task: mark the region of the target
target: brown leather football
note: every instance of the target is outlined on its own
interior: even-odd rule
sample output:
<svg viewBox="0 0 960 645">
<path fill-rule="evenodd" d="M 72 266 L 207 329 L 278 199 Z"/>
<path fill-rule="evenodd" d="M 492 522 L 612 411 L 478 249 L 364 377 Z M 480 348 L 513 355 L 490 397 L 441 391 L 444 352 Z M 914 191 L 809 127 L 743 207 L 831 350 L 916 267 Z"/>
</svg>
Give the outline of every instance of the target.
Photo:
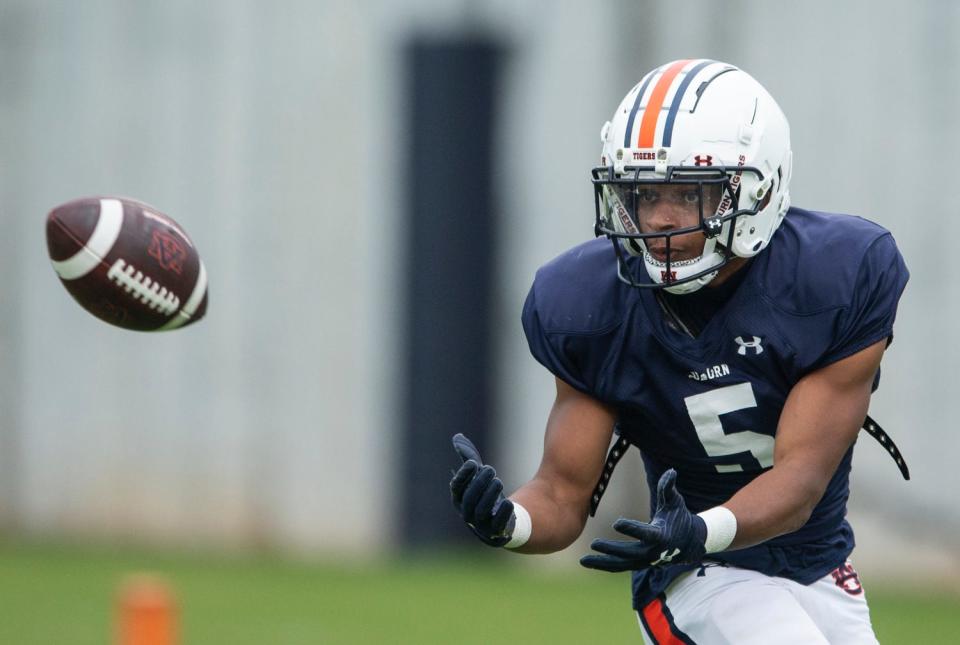
<svg viewBox="0 0 960 645">
<path fill-rule="evenodd" d="M 183 230 L 174 220 L 148 205 L 129 199 L 114 197 L 92 197 L 73 200 L 54 208 L 47 217 L 46 234 L 49 256 L 61 281 L 77 302 L 93 315 L 116 326 L 138 331 L 159 331 L 175 329 L 191 324 L 204 316 L 207 305 L 207 274 L 194 244 Z"/>
</svg>

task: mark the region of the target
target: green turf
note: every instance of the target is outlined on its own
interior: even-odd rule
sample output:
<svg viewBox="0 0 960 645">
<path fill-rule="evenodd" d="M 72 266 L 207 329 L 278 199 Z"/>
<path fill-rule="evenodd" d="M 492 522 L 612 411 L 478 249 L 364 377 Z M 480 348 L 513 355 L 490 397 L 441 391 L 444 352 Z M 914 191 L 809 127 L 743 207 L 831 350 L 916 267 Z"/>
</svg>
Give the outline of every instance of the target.
<svg viewBox="0 0 960 645">
<path fill-rule="evenodd" d="M 583 571 L 542 572 L 516 566 L 516 555 L 500 554 L 485 558 L 406 559 L 373 566 L 302 564 L 271 558 L 239 558 L 146 554 L 125 550 L 117 553 L 86 547 L 56 547 L 0 542 L 0 643 L 14 645 L 101 645 L 111 642 L 113 608 L 118 585 L 132 571 L 160 572 L 177 591 L 183 645 L 267 645 L 397 643 L 485 643 L 602 643 L 606 645 L 641 642 L 629 602 L 627 577 Z M 875 624 L 881 643 L 956 643 L 960 603 L 958 597 L 896 593 L 890 588 L 869 589 Z"/>
</svg>

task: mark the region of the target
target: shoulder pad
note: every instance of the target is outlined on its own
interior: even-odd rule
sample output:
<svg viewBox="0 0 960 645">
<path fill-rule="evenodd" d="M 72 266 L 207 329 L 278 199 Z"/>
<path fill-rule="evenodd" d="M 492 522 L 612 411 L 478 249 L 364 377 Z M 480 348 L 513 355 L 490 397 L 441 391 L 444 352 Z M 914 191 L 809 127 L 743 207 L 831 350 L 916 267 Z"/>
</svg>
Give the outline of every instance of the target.
<svg viewBox="0 0 960 645">
<path fill-rule="evenodd" d="M 864 260 L 871 247 L 882 237 L 889 236 L 889 232 L 877 224 L 855 216 L 809 211 L 791 207 L 767 250 L 763 291 L 778 308 L 794 314 L 807 315 L 847 306 L 853 299 Z"/>
<path fill-rule="evenodd" d="M 576 246 L 557 257 L 538 270 L 531 290 L 540 322 L 547 333 L 595 333 L 607 330 L 617 325 L 622 318 L 623 302 L 630 287 L 618 280 L 616 257 L 608 239 L 598 238 Z"/>
</svg>

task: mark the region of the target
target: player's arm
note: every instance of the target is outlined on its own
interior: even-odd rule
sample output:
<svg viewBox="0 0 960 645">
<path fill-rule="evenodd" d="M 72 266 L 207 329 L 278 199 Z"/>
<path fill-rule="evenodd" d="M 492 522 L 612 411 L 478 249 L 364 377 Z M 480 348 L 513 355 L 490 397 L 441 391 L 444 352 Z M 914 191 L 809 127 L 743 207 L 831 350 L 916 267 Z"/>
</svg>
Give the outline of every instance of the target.
<svg viewBox="0 0 960 645">
<path fill-rule="evenodd" d="M 556 379 L 557 394 L 548 419 L 541 463 L 534 477 L 510 497 L 523 505 L 531 515 L 533 529 L 529 542 L 516 550 L 526 553 L 547 553 L 567 548 L 581 533 L 588 517 L 590 498 L 601 473 L 612 436 L 615 416 L 612 410 L 595 399 L 574 389 L 560 379 Z"/>
<path fill-rule="evenodd" d="M 557 394 L 548 419 L 542 461 L 534 477 L 506 500 L 502 495 L 502 485 L 490 465 L 483 465 L 475 448 L 461 434 L 454 438 L 454 444 L 464 463 L 450 482 L 454 505 L 481 540 L 494 546 L 509 546 L 522 553 L 549 553 L 568 547 L 582 532 L 588 514 L 590 497 L 603 468 L 605 454 L 611 440 L 615 417 L 612 409 L 556 378 Z M 529 527 L 529 535 L 521 546 L 510 545 L 514 530 L 524 531 Z"/>
<path fill-rule="evenodd" d="M 774 466 L 738 492 L 723 505 L 736 517 L 736 535 L 729 549 L 743 548 L 801 528 L 808 520 L 813 510 L 822 497 L 841 460 L 856 438 L 867 412 L 874 378 L 887 343 L 885 339 L 857 353 L 818 370 L 801 379 L 791 390 L 780 417 L 774 450 Z"/>
</svg>

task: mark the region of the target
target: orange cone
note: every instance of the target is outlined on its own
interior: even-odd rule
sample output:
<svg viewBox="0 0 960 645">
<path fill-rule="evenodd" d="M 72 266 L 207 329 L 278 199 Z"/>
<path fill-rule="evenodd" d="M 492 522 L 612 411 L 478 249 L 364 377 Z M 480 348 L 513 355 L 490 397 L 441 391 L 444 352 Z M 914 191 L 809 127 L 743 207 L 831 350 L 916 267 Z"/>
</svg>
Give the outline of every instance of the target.
<svg viewBox="0 0 960 645">
<path fill-rule="evenodd" d="M 167 584 L 157 576 L 137 575 L 126 580 L 121 588 L 118 605 L 117 645 L 177 645 L 177 612 L 172 592 Z"/>
</svg>

